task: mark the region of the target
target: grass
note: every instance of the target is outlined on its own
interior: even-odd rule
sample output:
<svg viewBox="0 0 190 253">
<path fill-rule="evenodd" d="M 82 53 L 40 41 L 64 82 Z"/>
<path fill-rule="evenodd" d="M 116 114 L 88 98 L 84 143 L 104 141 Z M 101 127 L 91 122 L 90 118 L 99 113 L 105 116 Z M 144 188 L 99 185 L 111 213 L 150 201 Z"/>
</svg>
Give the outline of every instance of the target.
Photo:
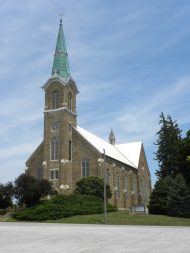
<svg viewBox="0 0 190 253">
<path fill-rule="evenodd" d="M 190 219 L 173 217 L 166 216 L 160 215 L 129 215 L 127 211 L 119 211 L 115 212 L 112 212 L 108 213 L 108 224 L 113 225 L 150 225 L 169 226 L 190 226 Z M 70 217 L 54 220 L 49 220 L 45 222 L 58 223 L 62 223 L 83 224 L 104 224 L 104 215 L 102 214 L 94 214 L 92 215 L 78 215 Z"/>
</svg>

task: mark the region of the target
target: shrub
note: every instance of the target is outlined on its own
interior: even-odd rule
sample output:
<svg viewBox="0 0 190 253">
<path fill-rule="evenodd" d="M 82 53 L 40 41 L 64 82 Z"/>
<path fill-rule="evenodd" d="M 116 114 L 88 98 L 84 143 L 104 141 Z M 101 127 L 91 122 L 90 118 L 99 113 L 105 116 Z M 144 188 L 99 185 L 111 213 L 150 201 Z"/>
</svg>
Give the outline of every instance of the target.
<svg viewBox="0 0 190 253">
<path fill-rule="evenodd" d="M 6 212 L 6 210 L 4 209 L 0 209 L 0 215 L 4 215 Z"/>
<path fill-rule="evenodd" d="M 30 208 L 25 209 L 14 214 L 13 213 L 13 217 L 19 220 L 32 221 L 36 221 L 55 220 L 60 218 L 69 217 L 75 215 L 97 214 L 103 212 L 103 203 L 102 199 L 94 196 L 84 195 L 72 194 L 70 195 L 57 195 L 53 197 L 49 200 L 45 200 L 43 201 L 39 204 Z M 110 204 L 108 202 L 107 207 L 108 211 L 116 211 L 117 209 Z"/>
<path fill-rule="evenodd" d="M 101 179 L 97 177 L 92 177 L 93 176 L 89 177 L 84 177 L 78 181 L 77 180 L 76 186 L 75 193 L 78 193 L 84 195 L 89 195 L 96 196 L 102 198 L 104 197 L 104 181 Z M 112 194 L 111 195 L 111 190 L 109 185 L 106 185 L 106 191 L 107 199 L 111 198 Z"/>
</svg>

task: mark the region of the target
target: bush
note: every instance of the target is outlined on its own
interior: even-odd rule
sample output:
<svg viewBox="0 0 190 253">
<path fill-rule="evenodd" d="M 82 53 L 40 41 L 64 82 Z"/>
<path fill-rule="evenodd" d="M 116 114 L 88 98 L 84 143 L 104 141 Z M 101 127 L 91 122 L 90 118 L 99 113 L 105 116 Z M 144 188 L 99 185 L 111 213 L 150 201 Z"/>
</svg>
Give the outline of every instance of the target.
<svg viewBox="0 0 190 253">
<path fill-rule="evenodd" d="M 104 181 L 101 179 L 97 177 L 92 177 L 93 176 L 89 177 L 84 177 L 78 181 L 77 180 L 76 186 L 75 193 L 78 193 L 84 195 L 90 195 L 99 197 L 103 199 L 104 195 Z M 111 195 L 111 190 L 109 185 L 106 185 L 106 189 L 107 199 L 111 198 L 112 194 Z"/>
<path fill-rule="evenodd" d="M 69 217 L 75 215 L 81 215 L 94 214 L 103 213 L 103 203 L 102 199 L 94 196 L 84 195 L 73 194 L 69 195 L 57 195 L 53 197 L 49 200 L 45 200 L 43 201 L 39 204 L 30 208 L 25 209 L 14 214 L 13 213 L 13 217 L 19 220 L 26 221 L 36 221 L 55 220 L 60 218 Z M 118 210 L 110 204 L 108 202 L 107 207 L 107 208 L 109 212 Z"/>
<path fill-rule="evenodd" d="M 0 215 L 4 215 L 6 212 L 6 210 L 4 209 L 0 209 Z"/>
</svg>

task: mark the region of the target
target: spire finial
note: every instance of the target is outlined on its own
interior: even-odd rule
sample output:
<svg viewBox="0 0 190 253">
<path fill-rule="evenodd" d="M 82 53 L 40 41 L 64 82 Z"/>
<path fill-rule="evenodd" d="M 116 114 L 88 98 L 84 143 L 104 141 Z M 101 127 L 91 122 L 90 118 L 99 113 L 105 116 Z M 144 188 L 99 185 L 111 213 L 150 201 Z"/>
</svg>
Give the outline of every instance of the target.
<svg viewBox="0 0 190 253">
<path fill-rule="evenodd" d="M 60 24 L 62 24 L 62 18 L 64 14 L 62 13 L 58 15 L 60 16 Z"/>
<path fill-rule="evenodd" d="M 115 136 L 113 132 L 112 127 L 111 130 L 109 137 L 109 143 L 113 145 L 115 145 L 115 139 L 116 141 Z"/>
</svg>

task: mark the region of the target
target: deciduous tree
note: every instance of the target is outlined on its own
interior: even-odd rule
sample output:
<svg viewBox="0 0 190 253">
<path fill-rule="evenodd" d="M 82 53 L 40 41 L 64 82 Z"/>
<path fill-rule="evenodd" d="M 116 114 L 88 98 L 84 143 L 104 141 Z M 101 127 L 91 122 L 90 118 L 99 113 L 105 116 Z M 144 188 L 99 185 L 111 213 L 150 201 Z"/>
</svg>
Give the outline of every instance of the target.
<svg viewBox="0 0 190 253">
<path fill-rule="evenodd" d="M 14 187 L 12 183 L 10 182 L 9 181 L 6 185 L 0 184 L 0 209 L 5 209 L 11 206 L 12 206 L 12 200 L 14 193 Z"/>
<path fill-rule="evenodd" d="M 17 199 L 19 207 L 24 205 L 27 207 L 33 206 L 34 205 L 39 202 L 39 201 L 42 197 L 46 196 L 52 192 L 52 188 L 50 182 L 46 180 L 42 179 L 44 180 L 40 181 L 29 175 L 23 174 L 21 174 L 15 181 L 15 198 Z"/>
</svg>

